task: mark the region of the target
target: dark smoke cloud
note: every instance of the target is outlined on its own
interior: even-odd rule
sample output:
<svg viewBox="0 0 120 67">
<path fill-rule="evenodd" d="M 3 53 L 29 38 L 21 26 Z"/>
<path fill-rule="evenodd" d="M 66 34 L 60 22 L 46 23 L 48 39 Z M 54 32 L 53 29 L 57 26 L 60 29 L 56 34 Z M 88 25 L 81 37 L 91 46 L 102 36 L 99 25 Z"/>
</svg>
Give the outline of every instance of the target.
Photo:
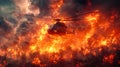
<svg viewBox="0 0 120 67">
<path fill-rule="evenodd" d="M 40 15 L 41 17 L 44 16 L 48 15 L 50 12 L 50 0 L 31 0 L 32 2 L 32 4 L 34 4 L 38 6 L 40 10 Z"/>
<path fill-rule="evenodd" d="M 60 11 L 63 16 L 65 14 L 69 16 L 73 16 L 73 17 L 79 14 L 81 14 L 85 12 L 89 12 L 93 10 L 94 9 L 102 9 L 104 11 L 112 12 L 110 11 L 114 9 L 117 10 L 119 10 L 120 11 L 119 5 L 120 7 L 120 1 L 118 0 L 64 0 L 64 4 L 62 6 Z M 41 14 L 40 15 L 40 16 L 44 16 L 49 15 L 52 13 L 50 7 L 51 3 L 49 2 L 52 0 L 33 0 L 33 3 L 37 5 L 40 9 Z M 91 5 L 89 5 L 90 2 Z"/>
<path fill-rule="evenodd" d="M 5 33 L 1 35 L 3 35 L 11 32 L 11 28 L 12 29 L 10 25 L 5 22 L 3 17 L 0 17 L 0 28 L 1 32 L 3 32 Z"/>
</svg>

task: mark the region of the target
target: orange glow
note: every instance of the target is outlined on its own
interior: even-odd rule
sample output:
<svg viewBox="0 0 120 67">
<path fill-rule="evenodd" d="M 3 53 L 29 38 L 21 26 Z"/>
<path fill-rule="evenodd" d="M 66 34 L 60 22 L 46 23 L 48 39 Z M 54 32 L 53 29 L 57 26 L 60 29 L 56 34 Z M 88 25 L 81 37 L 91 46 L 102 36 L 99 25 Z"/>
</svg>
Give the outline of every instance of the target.
<svg viewBox="0 0 120 67">
<path fill-rule="evenodd" d="M 36 46 L 32 45 L 34 46 L 30 46 L 31 51 L 32 50 L 36 50 Z"/>
<path fill-rule="evenodd" d="M 55 0 L 57 1 L 54 0 L 50 2 L 53 4 L 51 5 L 50 5 L 52 9 L 53 14 L 52 14 L 55 19 L 55 17 L 58 18 L 60 17 L 60 15 L 59 11 L 61 7 L 63 4 L 63 0 Z"/>
<path fill-rule="evenodd" d="M 32 64 L 38 64 L 36 65 L 40 64 L 40 62 L 39 58 L 34 58 L 32 62 Z"/>
<path fill-rule="evenodd" d="M 91 21 L 96 22 L 97 21 L 100 15 L 99 14 L 97 9 L 94 13 L 92 13 L 86 17 L 87 21 L 93 22 Z M 97 12 L 96 13 L 96 11 L 97 11 Z"/>
<path fill-rule="evenodd" d="M 114 58 L 114 55 L 110 54 L 112 55 L 106 56 L 104 57 L 103 61 L 105 62 L 112 63 Z"/>
<path fill-rule="evenodd" d="M 105 40 L 103 41 L 101 41 L 101 45 L 106 46 L 107 45 L 107 41 Z"/>
</svg>

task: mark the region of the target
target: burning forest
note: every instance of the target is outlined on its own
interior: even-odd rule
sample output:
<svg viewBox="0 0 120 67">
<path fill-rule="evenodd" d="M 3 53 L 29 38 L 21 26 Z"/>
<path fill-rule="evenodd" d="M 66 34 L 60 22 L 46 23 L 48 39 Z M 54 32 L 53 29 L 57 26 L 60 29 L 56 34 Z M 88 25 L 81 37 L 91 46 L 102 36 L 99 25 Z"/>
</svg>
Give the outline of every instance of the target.
<svg viewBox="0 0 120 67">
<path fill-rule="evenodd" d="M 118 0 L 0 0 L 0 67 L 120 67 L 120 10 L 119 5 L 120 7 L 120 1 Z"/>
</svg>

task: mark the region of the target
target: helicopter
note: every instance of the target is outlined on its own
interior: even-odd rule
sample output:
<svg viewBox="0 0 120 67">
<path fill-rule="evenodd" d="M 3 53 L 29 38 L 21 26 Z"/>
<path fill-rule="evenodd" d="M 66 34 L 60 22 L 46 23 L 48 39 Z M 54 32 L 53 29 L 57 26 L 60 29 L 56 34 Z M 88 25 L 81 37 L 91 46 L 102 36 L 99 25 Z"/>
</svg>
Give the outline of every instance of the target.
<svg viewBox="0 0 120 67">
<path fill-rule="evenodd" d="M 68 20 L 63 20 L 59 18 L 53 19 L 56 23 L 52 25 L 53 26 L 48 29 L 48 34 L 54 35 L 58 34 L 56 35 L 59 35 L 71 34 L 72 32 L 72 35 L 75 31 L 76 30 L 70 31 L 68 31 L 68 27 L 69 28 L 65 23 L 62 22 L 65 21 L 69 21 L 67 22 L 71 21 L 76 22 L 76 21 L 85 20 L 84 18 L 83 20 L 83 15 L 85 15 L 91 13 L 96 13 L 100 11 L 94 11 L 90 10 L 90 11 L 78 14 L 78 15 L 71 16 L 66 18 L 64 18 Z"/>
<path fill-rule="evenodd" d="M 53 19 L 57 22 L 49 29 L 48 28 L 48 33 L 52 35 L 56 34 L 61 35 L 63 35 L 67 33 L 67 27 L 62 21 L 61 23 L 61 19 Z"/>
</svg>

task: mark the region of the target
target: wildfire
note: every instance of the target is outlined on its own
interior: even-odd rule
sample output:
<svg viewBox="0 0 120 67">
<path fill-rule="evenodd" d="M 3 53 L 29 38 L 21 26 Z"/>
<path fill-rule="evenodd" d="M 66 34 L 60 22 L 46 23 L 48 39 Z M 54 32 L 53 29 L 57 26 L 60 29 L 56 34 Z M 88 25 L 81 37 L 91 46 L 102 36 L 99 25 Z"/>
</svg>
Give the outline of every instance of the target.
<svg viewBox="0 0 120 67">
<path fill-rule="evenodd" d="M 101 25 L 105 25 L 107 26 L 103 26 L 98 29 L 97 27 L 100 22 L 99 19 L 100 14 L 98 11 L 96 14 L 96 12 L 85 16 L 86 19 L 84 20 L 88 23 L 85 23 L 90 25 L 90 27 L 89 31 L 85 32 L 87 33 L 84 32 L 82 33 L 78 31 L 76 31 L 76 34 L 68 34 L 61 36 L 51 35 L 47 33 L 47 31 L 49 27 L 49 23 L 46 24 L 46 21 L 45 24 L 43 24 L 41 23 L 45 21 L 40 22 L 42 21 L 38 21 L 39 24 L 38 23 L 38 27 L 40 25 L 43 25 L 37 30 L 37 34 L 34 35 L 36 35 L 36 39 L 34 38 L 33 37 L 33 42 L 35 43 L 31 44 L 30 48 L 30 52 L 39 52 L 40 56 L 42 54 L 48 54 L 52 55 L 53 53 L 58 54 L 59 54 L 62 50 L 64 52 L 68 51 L 68 53 L 67 53 L 60 57 L 63 58 L 64 58 L 64 59 L 68 57 L 72 58 L 72 54 L 71 56 L 73 50 L 74 51 L 82 51 L 84 55 L 86 55 L 90 53 L 92 53 L 92 52 L 91 48 L 88 47 L 93 47 L 93 49 L 95 49 L 100 48 L 104 46 L 108 46 L 111 40 L 113 40 L 110 38 L 114 36 L 112 35 L 115 33 L 110 32 L 109 35 L 105 36 L 100 33 L 97 32 L 99 32 L 99 29 L 105 28 L 107 29 L 109 28 L 108 24 L 109 26 L 108 22 L 101 22 Z M 97 54 L 95 53 L 93 52 L 93 54 Z M 103 33 L 105 32 L 103 31 L 102 31 Z M 108 26 L 107 28 L 105 27 Z M 98 33 L 97 35 L 96 33 L 97 33 Z M 96 35 L 95 37 L 95 33 Z M 112 43 L 114 43 L 113 41 Z M 71 52 L 69 52 L 70 50 Z M 60 55 L 56 55 L 58 56 Z M 107 37 L 108 36 L 110 37 Z"/>
<path fill-rule="evenodd" d="M 78 25 L 79 26 L 73 26 L 76 27 L 72 29 L 75 32 L 70 34 L 66 33 L 65 35 L 52 35 L 48 33 L 48 29 L 52 27 L 52 24 L 53 26 L 55 22 L 53 21 L 48 21 L 48 19 L 44 18 L 35 19 L 35 25 L 34 29 L 36 29 L 32 32 L 28 32 L 28 34 L 21 36 L 18 37 L 18 41 L 19 42 L 7 43 L 11 45 L 12 43 L 12 46 L 7 45 L 5 50 L 1 49 L 0 50 L 0 56 L 6 56 L 7 58 L 11 58 L 15 60 L 19 60 L 24 56 L 26 57 L 26 61 L 28 61 L 36 65 L 42 66 L 41 63 L 45 63 L 47 60 L 47 64 L 49 62 L 57 63 L 57 61 L 62 60 L 66 60 L 68 61 L 74 58 L 74 56 L 82 58 L 84 58 L 90 54 L 94 55 L 95 56 L 100 53 L 103 49 L 103 47 L 109 48 L 109 50 L 113 50 L 112 46 L 118 43 L 119 39 L 117 36 L 120 37 L 120 36 L 116 34 L 119 31 L 112 27 L 112 22 L 108 20 L 112 18 L 106 19 L 105 17 L 101 17 L 105 15 L 103 15 L 100 10 L 96 10 L 84 16 L 82 22 L 81 20 L 77 21 Z M 55 17 L 65 19 L 67 16 L 64 15 L 62 16 L 59 11 L 63 4 L 64 4 L 63 0 L 54 0 L 50 2 L 53 5 L 50 5 L 51 9 L 51 11 L 54 11 L 49 19 L 51 19 Z M 103 58 L 103 62 L 107 62 L 112 63 L 115 56 L 113 55 L 109 55 L 111 56 L 104 56 Z M 21 10 L 26 12 L 26 13 L 30 12 L 28 10 L 29 3 L 28 5 L 28 0 L 24 2 L 27 4 L 23 6 L 25 7 L 21 7 Z M 62 22 L 67 26 L 67 30 L 68 30 L 72 28 L 68 25 L 72 22 L 66 21 L 65 22 L 67 23 L 64 23 L 64 21 L 59 21 Z M 82 65 L 83 64 L 79 64 L 75 66 L 78 67 Z M 2 67 L 2 64 L 0 64 L 1 67 Z M 26 7 L 28 8 L 23 8 Z M 83 26 L 82 24 L 83 22 Z M 113 21 L 113 18 L 112 19 Z M 30 59 L 32 60 L 29 60 Z"/>
</svg>

